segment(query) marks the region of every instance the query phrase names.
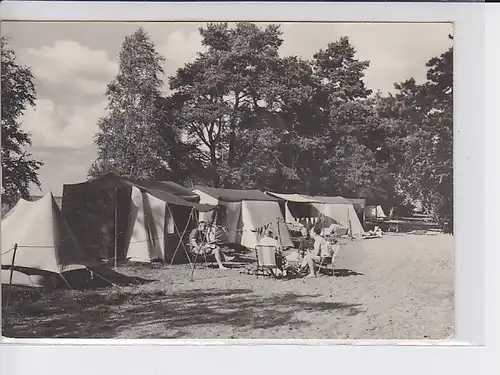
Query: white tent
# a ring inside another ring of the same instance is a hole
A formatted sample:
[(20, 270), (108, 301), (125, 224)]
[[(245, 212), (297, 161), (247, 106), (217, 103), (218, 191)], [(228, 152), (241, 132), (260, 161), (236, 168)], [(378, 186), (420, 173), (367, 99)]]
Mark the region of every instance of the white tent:
[[(196, 208), (209, 210), (213, 207), (203, 207), (177, 198), (163, 192), (162, 194), (148, 192), (132, 186), (131, 200), (126, 239), (126, 258), (131, 261), (142, 262), (149, 262), (159, 260), (166, 260), (170, 256), (173, 263), (177, 251), (182, 248), (187, 251), (186, 245), (182, 242), (187, 232), (187, 228), (192, 227), (196, 220)], [(184, 228), (179, 227), (174, 217), (181, 209), (188, 218)], [(166, 246), (170, 235), (177, 236), (175, 242), (172, 246)]]
[(352, 203), (343, 197), (327, 197), (317, 196), (313, 198), (323, 203), (313, 203), (313, 205), (319, 210), (321, 210), (324, 215), (332, 218), (345, 228), (348, 228), (352, 236), (360, 236), (364, 234), (364, 230)]
[[(242, 190), (213, 188), (198, 186), (192, 190), (200, 196), (200, 203), (223, 206), (225, 209), (224, 227), (227, 232), (227, 242), (241, 245), (250, 248), (254, 248), (262, 236), (263, 231), (267, 228), (271, 227), (278, 236), (282, 245), (286, 247), (293, 247), (290, 235), (285, 223), (280, 207), (279, 202), (275, 199), (258, 190)], [(203, 217), (204, 220), (209, 221), (210, 217)]]
[[(88, 262), (88, 258), (61, 213), (51, 192), (36, 202), (29, 202), (21, 199), (6, 216), (1, 224), (2, 248), (1, 265), (8, 268), (14, 264), (14, 268), (23, 268), (56, 273), (61, 273), (79, 269), (85, 269)], [(17, 243), (17, 251), (12, 250)]]
[(306, 195), (296, 194), (287, 194), (268, 192), (266, 193), (281, 199), (285, 201), (287, 222), (300, 222), (310, 224), (315, 224), (319, 216), (323, 215), (332, 219), (339, 225), (348, 229), (353, 236), (361, 236), (364, 232), (363, 228), (352, 203), (343, 197), (324, 197), (320, 196), (312, 197)]
[(289, 194), (270, 192), (266, 192), (268, 195), (276, 197), (285, 201), (285, 219), (287, 223), (302, 222), (309, 224), (314, 224), (319, 218), (321, 211), (316, 209), (314, 205), (322, 202), (320, 201), (308, 196), (297, 194)]
[(368, 218), (385, 218), (387, 217), (382, 208), (379, 204), (378, 206), (366, 206), (365, 209), (365, 217)]

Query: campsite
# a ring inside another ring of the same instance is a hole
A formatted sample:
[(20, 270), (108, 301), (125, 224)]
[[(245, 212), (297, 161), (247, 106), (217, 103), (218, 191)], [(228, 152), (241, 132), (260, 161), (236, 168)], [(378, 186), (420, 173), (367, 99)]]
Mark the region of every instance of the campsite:
[(404, 24), (304, 22), (41, 23), (29, 34), (24, 30), (31, 25), (13, 22), (4, 25), (2, 37), (2, 151), (1, 238), (2, 334), (10, 338), (225, 339), (443, 339), (454, 337), (453, 24)]
[[(193, 191), (204, 191), (197, 203), (193, 193), (177, 184), (132, 181), (112, 175), (81, 184), (65, 186), (62, 211), (50, 193), (36, 202), (20, 201), (2, 222), (2, 231), (8, 234), (2, 238), (2, 271), (4, 334), (10, 337), (97, 338), (180, 338), (187, 339), (276, 338), (355, 339), (359, 338), (394, 339), (442, 339), (453, 335), (453, 252), (453, 236), (437, 232), (388, 233), (372, 235), (365, 233), (353, 206), (348, 200), (283, 194), (194, 187)], [(325, 212), (336, 222), (331, 227), (340, 244), (340, 251), (332, 262), (333, 272), (318, 273), (316, 278), (284, 277), (256, 273), (258, 260), (253, 251), (266, 228), (274, 227), (282, 248), (294, 249), (294, 226), (321, 222)], [(223, 243), (237, 245), (234, 249), (245, 249), (236, 260), (225, 262), (226, 270), (217, 269), (212, 261), (186, 253), (186, 233), (196, 227), (199, 220), (212, 220), (234, 235), (226, 237)], [(92, 218), (91, 202), (100, 201), (99, 209), (111, 214), (100, 216), (101, 224), (97, 226), (86, 225)], [(76, 218), (80, 231), (73, 231), (66, 218)], [(116, 199), (102, 200), (110, 194), (123, 197), (121, 206)], [(89, 251), (97, 246), (92, 240), (112, 242), (98, 244), (101, 252)], [(17, 256), (7, 248), (15, 242)], [(221, 207), (230, 208), (220, 216)], [(341, 225), (350, 216), (346, 228)], [(78, 212), (77, 204), (86, 208)]]
[(194, 281), (190, 281), (190, 268), (186, 266), (163, 267), (123, 266), (116, 269), (125, 275), (156, 281), (139, 286), (106, 287), (88, 291), (59, 291), (49, 295), (39, 295), (16, 303), (9, 314), (9, 323), (4, 332), (7, 337), (159, 339), (365, 339), (442, 339), (454, 336), (453, 239), (448, 235), (429, 236), (419, 235), (389, 235), (381, 239), (361, 240), (348, 244), (339, 255), (336, 277), (324, 276), (315, 279), (275, 280), (242, 274), (235, 268), (222, 274), (216, 269), (207, 269), (202, 266), (195, 273)]

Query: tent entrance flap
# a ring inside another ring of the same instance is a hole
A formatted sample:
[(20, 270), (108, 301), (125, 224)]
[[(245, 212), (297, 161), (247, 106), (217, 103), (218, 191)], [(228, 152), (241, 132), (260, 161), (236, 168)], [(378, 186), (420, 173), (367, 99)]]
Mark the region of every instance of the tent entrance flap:
[(279, 240), (282, 246), (289, 247), (293, 247), (290, 234), (282, 216), (280, 207), (277, 202), (267, 201), (243, 201), (241, 210), (242, 220), (244, 224), (242, 230), (241, 245), (242, 245), (248, 248), (255, 248), (263, 234), (258, 232), (259, 229), (272, 228), (274, 233), (280, 236)]
[(140, 190), (134, 187), (131, 196), (131, 209), (129, 213), (130, 220), (129, 221), (128, 245), (126, 254), (126, 258), (131, 261), (148, 262), (158, 260), (163, 260), (164, 256), (163, 237), (163, 231), (165, 216), (165, 202), (140, 191)]
[[(131, 261), (146, 262), (171, 260), (172, 263), (176, 257), (178, 250), (182, 247), (189, 261), (190, 261), (188, 252), (183, 242), (185, 235), (195, 216), (194, 211), (194, 207), (179, 207), (175, 213), (175, 205), (171, 205), (153, 196), (134, 187), (132, 190), (132, 195), (131, 199), (132, 203), (129, 215), (129, 230), (127, 236), (128, 243), (127, 252), (127, 259)], [(180, 220), (182, 215), (182, 211), (189, 211), (182, 233), (180, 231), (176, 221)], [(167, 251), (169, 250), (171, 242), (175, 249), (170, 259), (171, 252)], [(175, 236), (175, 243), (171, 241)]]
[[(180, 233), (179, 229), (174, 219), (173, 224), (175, 232), (178, 236), (178, 240), (170, 262), (171, 266), (176, 259), (176, 256), (180, 248), (182, 247), (189, 263), (192, 264), (191, 258), (188, 250), (185, 243), (184, 244), (185, 237), (191, 223), (196, 222), (195, 208), (191, 208), (187, 219), (184, 226), (182, 233)], [(171, 217), (174, 217), (170, 206), (167, 203), (167, 208)]]

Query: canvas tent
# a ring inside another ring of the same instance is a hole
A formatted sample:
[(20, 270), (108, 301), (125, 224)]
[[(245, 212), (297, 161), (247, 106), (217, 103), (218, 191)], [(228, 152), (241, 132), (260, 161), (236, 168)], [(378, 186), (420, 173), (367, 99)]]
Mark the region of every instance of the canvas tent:
[(362, 198), (346, 198), (348, 201), (352, 203), (355, 210), (358, 215), (358, 217), (363, 226), (364, 226), (365, 222), (365, 213), (366, 199)]
[[(5, 217), (1, 224), (2, 250), (1, 264), (3, 268), (10, 268), (14, 265), (13, 269), (48, 272), (59, 274), (75, 270), (84, 269), (91, 261), (64, 218), (55, 201), (53, 195), (50, 193), (35, 202), (29, 202), (21, 199)], [(17, 251), (12, 250), (17, 243)]]
[(109, 259), (128, 259), (132, 261), (150, 262), (160, 260), (173, 262), (176, 255), (188, 255), (184, 243), (189, 230), (197, 225), (197, 215), (199, 211), (211, 211), (214, 207), (196, 203), (200, 198), (189, 190), (175, 183), (126, 179), (113, 175), (107, 175), (98, 179), (85, 182), (80, 184), (64, 185), (63, 194), (63, 212), (71, 225), (75, 225), (75, 231), (89, 249), (93, 249), (96, 256)]
[[(293, 245), (287, 228), (285, 224), (283, 214), (279, 202), (275, 199), (258, 190), (244, 190), (213, 188), (201, 186), (196, 186), (191, 190), (200, 196), (200, 202), (215, 205), (224, 210), (218, 210), (219, 214), (216, 220), (216, 224), (223, 226), (227, 234), (227, 242), (241, 245), (250, 248), (254, 248), (262, 236), (263, 230), (269, 227), (273, 228), (274, 232), (279, 234), (281, 244), (286, 247), (292, 247)], [(206, 220), (210, 221), (211, 217), (205, 216)]]
[(316, 223), (323, 212), (313, 205), (322, 202), (306, 195), (277, 193), (273, 192), (266, 192), (266, 194), (280, 199), (285, 202), (285, 219), (287, 223), (292, 223), (297, 221), (305, 225), (311, 225)]
[[(331, 197), (317, 196), (313, 197), (299, 194), (286, 194), (271, 192), (266, 193), (270, 195), (281, 199), (286, 202), (286, 214), (287, 222), (298, 222), (309, 225), (315, 224), (321, 215), (333, 220), (337, 224), (348, 229), (353, 236), (358, 236), (364, 233), (361, 223), (352, 203), (344, 197)], [(308, 208), (303, 208), (299, 210), (300, 205)]]
[(379, 204), (378, 206), (366, 206), (365, 209), (365, 217), (368, 218), (376, 218), (374, 219), (381, 218), (385, 218), (387, 217), (382, 208)]
[(315, 196), (313, 198), (321, 202), (312, 204), (319, 210), (321, 210), (324, 215), (332, 218), (344, 227), (349, 229), (351, 235), (356, 237), (365, 233), (362, 225), (352, 203), (344, 197), (335, 197)]

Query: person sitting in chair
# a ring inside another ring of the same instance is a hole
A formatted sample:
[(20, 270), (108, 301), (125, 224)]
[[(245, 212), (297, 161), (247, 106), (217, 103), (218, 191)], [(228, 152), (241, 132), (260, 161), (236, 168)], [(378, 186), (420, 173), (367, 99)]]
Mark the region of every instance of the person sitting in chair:
[(281, 274), (283, 261), (281, 252), (282, 252), (281, 246), (274, 233), (273, 229), (267, 229), (264, 234), (264, 236), (257, 244), (257, 246), (274, 247), (276, 250), (276, 268), (273, 272), (277, 275)]
[(305, 277), (315, 277), (314, 262), (321, 262), (321, 255), (328, 252), (328, 244), (326, 240), (321, 236), (322, 229), (320, 227), (316, 227), (313, 231), (314, 246), (313, 250), (307, 253), (304, 258), (300, 268), (301, 272), (307, 265), (309, 268), (309, 274)]
[(305, 226), (301, 228), (301, 236), (302, 234), (298, 248), (298, 252), (301, 257), (304, 257), (311, 248), (312, 250), (312, 243), (310, 234), (309, 229)]
[(200, 221), (198, 227), (192, 230), (189, 237), (189, 244), (193, 253), (197, 254), (202, 253), (209, 254), (213, 254), (220, 269), (229, 269), (223, 265), (222, 260), (222, 252), (218, 246), (214, 246), (208, 243), (208, 239), (206, 233), (207, 223), (203, 221)]

